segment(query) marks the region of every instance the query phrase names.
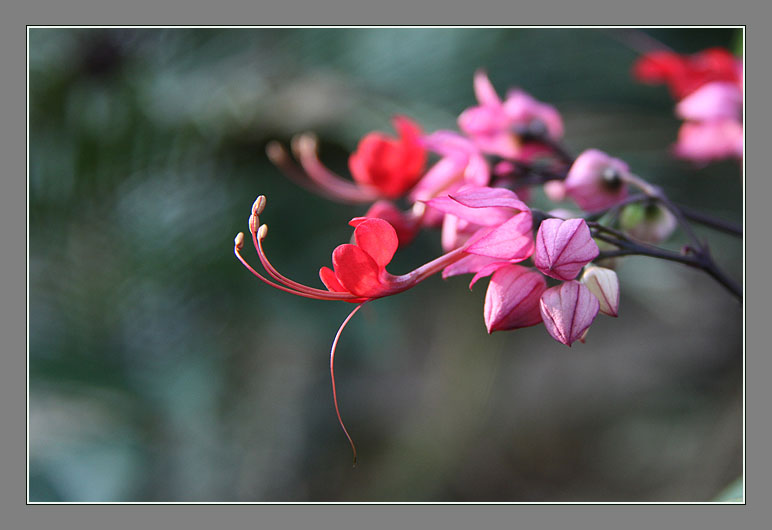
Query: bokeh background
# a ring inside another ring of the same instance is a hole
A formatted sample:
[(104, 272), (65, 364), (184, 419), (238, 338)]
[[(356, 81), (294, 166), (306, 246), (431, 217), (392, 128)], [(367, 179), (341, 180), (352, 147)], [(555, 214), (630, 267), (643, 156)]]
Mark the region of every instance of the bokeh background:
[[(372, 130), (390, 131), (390, 117), (397, 112), (417, 119), (427, 131), (455, 127), (455, 116), (473, 103), (472, 74), (484, 66), (500, 92), (517, 85), (560, 108), (566, 123), (566, 143), (575, 151), (594, 146), (628, 161), (637, 173), (663, 186), (673, 199), (736, 223), (742, 221), (743, 181), (737, 162), (698, 168), (668, 156), (679, 126), (666, 88), (636, 85), (629, 68), (650, 37), (686, 54), (714, 45), (742, 50), (742, 34), (732, 29), (609, 30), (605, 29), (203, 29), (29, 29), (29, 500), (37, 501), (710, 501), (743, 472), (742, 307), (722, 287), (701, 272), (644, 257), (627, 258), (619, 267), (622, 297), (619, 319), (598, 317), (585, 343), (568, 348), (552, 340), (542, 326), (488, 336), (482, 318), (484, 284), (469, 292), (466, 278), (431, 279), (409, 292), (367, 305), (346, 328), (338, 349), (336, 372), (341, 411), (361, 455), (357, 469), (334, 414), (328, 370), (329, 343), (351, 305), (298, 298), (270, 289), (251, 276), (232, 255), (233, 235), (246, 229), (250, 207), (257, 194), (267, 194), (268, 253), (287, 276), (318, 286), (318, 267), (329, 264), (332, 248), (351, 237), (347, 220), (364, 212), (364, 207), (334, 204), (295, 186), (267, 161), (265, 143), (311, 130), (320, 135), (322, 160), (342, 174), (359, 137)], [(396, 257), (389, 270), (400, 274), (440, 254), (438, 233), (426, 233)], [(737, 280), (742, 279), (742, 241), (705, 229), (717, 261)], [(667, 245), (676, 250), (683, 241), (677, 234)]]

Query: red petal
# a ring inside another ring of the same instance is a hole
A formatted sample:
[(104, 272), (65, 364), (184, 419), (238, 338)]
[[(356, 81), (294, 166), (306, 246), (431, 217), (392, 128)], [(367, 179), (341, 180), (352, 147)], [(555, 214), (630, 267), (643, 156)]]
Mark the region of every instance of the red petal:
[(355, 295), (370, 298), (382, 294), (385, 290), (380, 281), (380, 269), (372, 257), (356, 245), (345, 244), (339, 246), (334, 250), (332, 258), (335, 275), (344, 288)]
[(356, 227), (354, 234), (356, 245), (371, 257), (380, 269), (384, 269), (386, 265), (390, 262), (399, 245), (399, 241), (395, 230), (390, 223), (382, 219), (376, 218), (371, 218), (361, 222), (356, 221)]
[(319, 272), (320, 279), (328, 290), (334, 292), (348, 292), (340, 283), (337, 278), (333, 270), (328, 267), (322, 267)]

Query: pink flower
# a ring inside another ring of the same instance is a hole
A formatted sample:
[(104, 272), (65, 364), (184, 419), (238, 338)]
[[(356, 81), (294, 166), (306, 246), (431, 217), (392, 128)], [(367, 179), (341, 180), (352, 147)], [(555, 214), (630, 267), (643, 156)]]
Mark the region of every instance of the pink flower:
[(596, 149), (590, 149), (583, 152), (572, 165), (564, 181), (565, 193), (581, 208), (586, 211), (595, 211), (609, 208), (626, 197), (627, 191), (624, 181), (625, 177), (629, 175), (629, 166), (621, 160), (614, 158)]
[(545, 134), (555, 140), (563, 136), (563, 126), (561, 117), (554, 107), (537, 101), (522, 90), (511, 90), (507, 95), (506, 100), (502, 102), (484, 71), (478, 70), (474, 77), (474, 89), (479, 105), (465, 110), (458, 118), (459, 128), (473, 139), (483, 151), (507, 158), (516, 158), (522, 155), (521, 136)]
[(597, 245), (592, 238), (586, 222), (582, 219), (574, 219), (564, 220), (551, 218), (543, 221), (540, 226), (536, 238), (536, 246), (533, 258), (534, 264), (545, 275), (564, 281), (573, 280), (584, 266), (598, 256), (599, 250)]
[(356, 151), (349, 157), (349, 168), (355, 181), (361, 184), (374, 187), (386, 198), (397, 198), (411, 188), (421, 176), (426, 160), (426, 152), (419, 140), (422, 131), (417, 124), (404, 116), (396, 116), (392, 122), (399, 135), (398, 140), (378, 132), (371, 132), (361, 139)]
[(693, 161), (699, 164), (704, 164), (713, 161), (728, 158), (736, 158), (741, 159), (743, 155), (743, 127), (740, 122), (730, 119), (699, 122), (685, 122), (680, 128), (677, 141), (673, 148), (675, 154), (679, 157)]
[(484, 309), (484, 318), (488, 332), (515, 329), (535, 325), (542, 321), (540, 309), (540, 298), (546, 287), (546, 281), (542, 275), (525, 267), (517, 265), (506, 264), (497, 268), (493, 274), (486, 293)]
[(567, 281), (558, 286), (546, 289), (540, 298), (540, 310), (545, 326), (552, 337), (564, 344), (570, 346), (573, 342), (582, 338), (599, 312), (599, 301), (588, 288), (577, 281)]

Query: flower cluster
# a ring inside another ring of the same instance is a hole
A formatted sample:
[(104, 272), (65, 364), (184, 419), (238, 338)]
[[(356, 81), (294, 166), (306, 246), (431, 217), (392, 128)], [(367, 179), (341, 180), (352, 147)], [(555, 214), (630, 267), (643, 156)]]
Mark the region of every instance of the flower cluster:
[[(262, 195), (254, 203), (247, 225), (264, 273), (256, 271), (242, 255), (245, 234), (236, 236), (234, 254), (253, 275), (272, 287), (303, 297), (357, 304), (337, 331), (329, 356), (335, 412), (356, 456), (356, 451), (338, 412), (334, 374), (334, 354), (342, 329), (363, 304), (410, 289), (436, 273), (444, 278), (471, 273), (470, 289), (483, 278), (489, 278), (482, 314), (488, 333), (543, 324), (550, 337), (567, 346), (583, 341), (598, 313), (617, 317), (621, 289), (611, 261), (620, 256), (638, 254), (676, 261), (704, 270), (740, 297), (738, 287), (715, 266), (705, 245), (695, 237), (683, 213), (659, 189), (632, 173), (626, 162), (593, 148), (574, 157), (563, 145), (564, 123), (556, 107), (539, 101), (520, 89), (510, 90), (502, 100), (482, 69), (473, 76), (477, 104), (458, 115), (458, 131), (442, 130), (427, 133), (407, 116), (393, 118), (396, 137), (374, 131), (363, 137), (348, 161), (351, 179), (336, 174), (320, 160), (316, 138), (307, 133), (293, 139), (290, 152), (277, 141), (267, 145), (267, 154), (277, 167), (300, 185), (339, 202), (369, 205), (364, 215), (348, 222), (354, 229), (352, 241), (334, 248), (331, 266), (322, 266), (318, 272), (323, 288), (305, 285), (285, 277), (269, 261), (264, 246), (268, 226), (259, 222), (267, 201)], [(729, 100), (729, 88), (738, 89), (736, 63), (715, 52), (688, 58), (668, 54), (643, 57), (634, 70), (641, 80), (667, 82), (680, 101), (677, 113), (690, 121), (684, 127), (712, 127), (736, 117), (737, 98)], [(444, 254), (405, 274), (396, 275), (386, 270), (397, 250), (411, 243), (419, 231), (438, 229)], [(528, 205), (536, 186), (553, 202), (569, 200), (581, 211), (554, 210), (545, 213)], [(667, 238), (679, 224), (693, 241), (682, 255), (654, 246)], [(718, 145), (702, 138), (696, 142), (705, 152), (696, 157), (680, 139), (678, 152), (702, 160), (717, 157)], [(705, 60), (722, 64), (718, 71), (704, 65)], [(715, 221), (713, 226), (731, 232), (737, 230)]]
[(637, 80), (647, 83), (665, 83), (678, 103), (675, 108), (675, 114), (685, 121), (680, 128), (674, 152), (677, 156), (702, 164), (726, 158), (741, 158), (743, 153), (743, 62), (722, 48), (712, 48), (692, 55), (682, 55), (668, 51), (659, 51), (644, 55), (633, 66), (633, 75)]

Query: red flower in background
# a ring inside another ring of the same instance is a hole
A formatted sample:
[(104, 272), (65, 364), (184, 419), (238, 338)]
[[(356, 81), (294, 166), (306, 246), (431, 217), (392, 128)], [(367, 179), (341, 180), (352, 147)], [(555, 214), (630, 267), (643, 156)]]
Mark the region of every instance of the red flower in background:
[(742, 61), (727, 50), (718, 47), (708, 49), (692, 55), (683, 55), (668, 51), (658, 51), (643, 55), (633, 66), (633, 75), (639, 81), (652, 84), (667, 84), (674, 98), (679, 100), (690, 94), (707, 83), (718, 81), (730, 81), (742, 86)]
[(356, 150), (349, 158), (349, 168), (356, 183), (374, 187), (386, 198), (398, 198), (412, 187), (422, 175), (426, 159), (426, 150), (420, 142), (421, 128), (415, 123), (404, 116), (398, 116), (393, 119), (394, 127), (400, 138), (389, 137), (379, 132), (370, 132), (361, 139)]

